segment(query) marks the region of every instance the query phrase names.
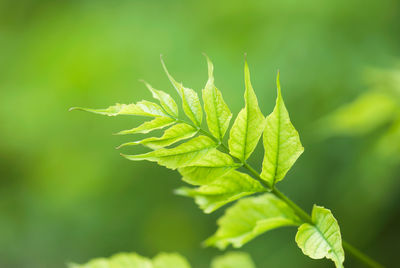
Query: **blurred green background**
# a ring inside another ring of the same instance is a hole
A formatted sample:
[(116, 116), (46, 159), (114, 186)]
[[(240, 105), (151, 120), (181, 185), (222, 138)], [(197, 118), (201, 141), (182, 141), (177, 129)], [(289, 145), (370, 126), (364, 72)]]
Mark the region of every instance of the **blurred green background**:
[[(400, 233), (400, 112), (400, 4), (399, 0), (275, 1), (151, 1), (98, 1), (1, 0), (0, 8), (0, 267), (62, 267), (68, 261), (83, 262), (93, 257), (106, 256), (123, 251), (135, 251), (146, 256), (152, 256), (161, 251), (176, 251), (186, 256), (195, 267), (207, 267), (212, 257), (221, 253), (215, 249), (202, 249), (201, 242), (216, 230), (216, 220), (223, 210), (205, 216), (191, 200), (174, 195), (172, 190), (183, 184), (177, 173), (147, 162), (130, 162), (121, 158), (113, 147), (136, 137), (111, 136), (117, 131), (134, 127), (141, 119), (127, 117), (111, 118), (76, 112), (67, 113), (70, 106), (101, 108), (118, 102), (127, 103), (152, 97), (138, 79), (145, 79), (155, 87), (176, 95), (161, 68), (159, 54), (163, 54), (170, 71), (176, 79), (197, 90), (204, 86), (207, 78), (206, 62), (201, 53), (206, 52), (214, 62), (216, 82), (235, 115), (243, 105), (243, 54), (247, 52), (254, 87), (265, 115), (272, 111), (275, 97), (275, 75), (280, 68), (284, 96), (294, 124), (300, 133), (306, 151), (280, 185), (280, 189), (309, 211), (314, 203), (330, 208), (340, 223), (342, 234), (347, 240), (390, 267), (394, 267), (398, 256)], [(250, 253), (259, 267), (333, 267), (329, 261), (316, 261), (303, 256), (294, 241), (295, 228), (286, 228), (273, 231), (247, 244), (242, 250)], [(263, 151), (260, 145), (250, 161), (259, 168)], [(347, 256), (346, 267), (361, 267), (358, 262)]]

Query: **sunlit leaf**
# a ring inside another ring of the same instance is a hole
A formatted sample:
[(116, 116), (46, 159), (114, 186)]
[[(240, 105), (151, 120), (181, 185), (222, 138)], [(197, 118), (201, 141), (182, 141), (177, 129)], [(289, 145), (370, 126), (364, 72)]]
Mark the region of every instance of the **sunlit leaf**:
[(258, 105), (258, 102), (250, 81), (250, 75), (247, 62), (245, 62), (245, 92), (244, 96), (245, 102), (245, 107), (239, 113), (231, 129), (228, 143), (229, 145), (230, 153), (242, 161), (245, 161), (251, 154), (254, 150), (264, 129), (265, 119)]
[(159, 99), (160, 103), (167, 113), (168, 113), (174, 117), (178, 117), (178, 108), (176, 103), (171, 96), (163, 91), (154, 89), (150, 84), (144, 81), (143, 81), (146, 86), (150, 91), (155, 99)]
[(181, 97), (182, 101), (183, 110), (188, 117), (196, 126), (200, 126), (202, 122), (202, 118), (203, 114), (201, 104), (198, 95), (194, 90), (187, 88), (185, 88), (182, 84), (177, 82), (169, 73), (165, 65), (165, 64), (162, 59), (161, 61), (164, 69), (170, 81), (177, 91)]
[(209, 183), (213, 181), (232, 170), (238, 168), (240, 164), (235, 163), (232, 158), (227, 154), (223, 153), (216, 149), (212, 149), (207, 152), (207, 154), (200, 158), (196, 161), (191, 163), (191, 165), (187, 167), (179, 168), (178, 170), (183, 177), (182, 179), (186, 182), (193, 185), (204, 185)]
[(135, 104), (121, 104), (117, 103), (116, 105), (103, 109), (96, 109), (76, 107), (70, 108), (70, 110), (80, 110), (108, 116), (127, 115), (132, 115), (147, 116), (154, 117), (163, 116), (167, 116), (161, 107), (155, 103), (143, 100)]
[(152, 149), (159, 149), (173, 144), (179, 141), (193, 137), (198, 131), (190, 125), (183, 123), (181, 123), (168, 128), (161, 137), (152, 137), (148, 138), (138, 141), (130, 142), (122, 144), (119, 148), (121, 147), (134, 145), (141, 144), (148, 147)]
[(249, 254), (242, 252), (229, 252), (224, 255), (214, 258), (211, 264), (211, 268), (254, 268), (256, 267)]
[(187, 260), (185, 258), (178, 254), (174, 253), (161, 253), (157, 255), (157, 256), (153, 258), (153, 268), (189, 268), (191, 267)]
[(314, 224), (305, 223), (300, 226), (296, 235), (296, 241), (298, 245), (302, 250), (304, 254), (314, 259), (321, 259), (325, 257), (334, 261), (336, 267), (343, 267), (344, 258), (344, 251), (342, 247), (342, 242), (339, 225), (329, 209), (314, 205), (312, 213), (312, 223)]
[(214, 82), (213, 69), (213, 65), (209, 58), (206, 55), (208, 66), (208, 80), (206, 85), (202, 92), (202, 94), (208, 127), (210, 131), (217, 139), (221, 141), (225, 134), (229, 126), (232, 115), (227, 105), (224, 101), (221, 92), (215, 87)]
[(150, 132), (151, 131), (163, 128), (175, 123), (177, 121), (176, 120), (169, 117), (157, 117), (153, 119), (153, 120), (145, 122), (139, 126), (128, 130), (124, 130), (117, 133), (117, 134), (121, 135), (126, 134), (133, 134), (140, 133), (145, 134)]
[(189, 166), (194, 163), (203, 156), (210, 150), (217, 146), (215, 142), (211, 139), (205, 136), (198, 136), (189, 141), (170, 149), (164, 148), (158, 150), (143, 154), (135, 155), (121, 155), (132, 161), (146, 160), (156, 162), (160, 165), (168, 167), (166, 168), (175, 169), (181, 167)]
[(94, 259), (85, 264), (80, 265), (78, 264), (70, 264), (68, 268), (106, 268), (110, 267), (115, 268), (153, 268), (151, 260), (147, 258), (141, 256), (135, 253), (120, 253), (108, 258), (102, 258)]
[(176, 190), (176, 193), (181, 195), (193, 197), (201, 209), (206, 213), (210, 213), (224, 205), (245, 196), (264, 191), (263, 186), (248, 175), (234, 170), (216, 179), (209, 183), (196, 188), (183, 187)]
[(300, 225), (301, 221), (287, 204), (278, 198), (271, 194), (265, 194), (257, 197), (249, 197), (242, 199), (226, 210), (225, 214), (218, 221), (219, 228), (213, 236), (206, 240), (205, 244), (209, 246), (215, 246), (221, 249), (225, 249), (230, 244), (237, 248), (242, 246), (249, 241), (262, 234), (268, 231), (279, 227), (286, 226)]
[(67, 267), (72, 268), (173, 268), (190, 268), (190, 266), (186, 259), (180, 255), (175, 253), (161, 253), (154, 257), (153, 260), (141, 256), (135, 253), (120, 253), (108, 258), (100, 258), (94, 259), (85, 264), (71, 264)]
[(273, 111), (266, 119), (266, 126), (264, 131), (263, 140), (265, 151), (263, 163), (263, 169), (261, 175), (263, 179), (269, 182), (271, 186), (284, 178), (286, 174), (293, 165), (297, 159), (302, 153), (304, 149), (300, 141), (299, 135), (291, 122), (281, 94), (281, 90), (279, 78), (279, 74), (278, 72), (277, 81), (277, 98), (275, 107)]

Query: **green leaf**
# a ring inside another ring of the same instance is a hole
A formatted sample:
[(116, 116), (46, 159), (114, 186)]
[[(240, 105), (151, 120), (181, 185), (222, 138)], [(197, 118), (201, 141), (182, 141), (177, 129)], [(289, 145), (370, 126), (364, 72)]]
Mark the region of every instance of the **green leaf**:
[(209, 246), (215, 246), (221, 249), (225, 249), (231, 243), (235, 248), (242, 247), (244, 244), (258, 236), (268, 231), (279, 227), (286, 226), (300, 225), (301, 221), (287, 204), (280, 199), (269, 193), (255, 197), (250, 197), (239, 200), (238, 202), (226, 210), (225, 214), (218, 221), (218, 225), (219, 227), (216, 233), (205, 241), (205, 244)]
[(252, 260), (249, 254), (242, 252), (229, 252), (224, 255), (214, 258), (211, 264), (211, 268), (255, 268), (255, 265)]
[(67, 267), (72, 268), (173, 268), (190, 268), (190, 266), (186, 259), (180, 255), (175, 253), (161, 253), (151, 260), (148, 258), (143, 257), (135, 253), (120, 253), (108, 258), (100, 258), (94, 259), (85, 264), (80, 265), (78, 264), (71, 264)]
[(393, 119), (398, 113), (398, 99), (392, 95), (385, 92), (375, 91), (370, 90), (364, 93), (353, 101), (338, 108), (329, 115), (320, 121), (320, 130), (323, 136), (327, 137), (340, 134), (343, 135), (359, 135), (367, 133), (383, 125)]
[(296, 235), (296, 241), (298, 245), (302, 250), (304, 254), (314, 259), (321, 259), (325, 257), (334, 261), (336, 267), (343, 267), (344, 257), (344, 251), (342, 247), (342, 242), (339, 225), (329, 209), (314, 205), (312, 213), (312, 225), (308, 223), (305, 223), (300, 226)]
[(193, 185), (204, 185), (210, 183), (219, 177), (220, 177), (232, 170), (237, 168), (241, 166), (241, 165), (234, 162), (232, 158), (227, 154), (223, 153), (216, 149), (213, 149), (208, 151), (206, 155), (194, 162), (188, 167), (179, 168), (178, 170), (183, 177), (182, 179), (186, 182)]
[(378, 154), (384, 159), (389, 159), (394, 163), (398, 163), (399, 160), (400, 162), (400, 117), (390, 125), (388, 130), (378, 139), (375, 145), (375, 149), (377, 153)]
[(220, 141), (222, 140), (229, 126), (229, 123), (232, 117), (232, 114), (227, 105), (224, 101), (221, 92), (216, 88), (214, 84), (213, 69), (213, 65), (209, 58), (206, 56), (208, 64), (208, 79), (207, 83), (205, 87), (202, 91), (202, 95), (204, 104), (204, 108), (206, 113), (206, 117), (208, 128), (213, 135)]
[(217, 145), (213, 140), (205, 136), (198, 136), (189, 141), (179, 145), (179, 146), (170, 149), (164, 148), (158, 150), (143, 154), (135, 155), (126, 155), (120, 154), (130, 160), (136, 161), (143, 160), (153, 161), (161, 165), (171, 169), (175, 169), (181, 167), (189, 166), (205, 155), (208, 151), (216, 147)]
[(245, 102), (245, 107), (239, 113), (230, 131), (230, 137), (228, 142), (231, 155), (235, 156), (242, 161), (245, 161), (251, 154), (254, 150), (264, 129), (265, 119), (258, 105), (257, 98), (251, 84), (249, 70), (247, 62), (245, 62), (245, 92), (244, 96)]
[(248, 175), (234, 170), (233, 170), (228, 173), (216, 179), (209, 183), (196, 188), (183, 187), (176, 190), (177, 194), (194, 198), (196, 203), (206, 213), (210, 213), (216, 210), (222, 206), (239, 198), (259, 192), (265, 191), (262, 185)]
[(150, 84), (144, 81), (143, 82), (152, 94), (154, 98), (159, 100), (161, 105), (165, 110), (165, 111), (174, 117), (178, 117), (178, 108), (176, 103), (171, 96), (163, 91), (154, 89)]
[(153, 119), (153, 120), (145, 122), (139, 126), (128, 130), (124, 130), (117, 133), (116, 134), (120, 135), (129, 134), (133, 134), (140, 133), (145, 134), (150, 132), (151, 131), (163, 128), (175, 123), (177, 121), (176, 120), (169, 117), (157, 117)]
[(187, 260), (180, 255), (175, 253), (161, 253), (159, 254), (153, 258), (153, 268), (190, 268), (190, 265)]
[(193, 89), (185, 88), (182, 84), (177, 82), (169, 73), (163, 60), (161, 58), (162, 65), (170, 81), (175, 88), (179, 94), (182, 100), (182, 104), (184, 112), (188, 117), (195, 125), (199, 127), (202, 122), (202, 118), (203, 114), (201, 104), (198, 95)]
[(152, 117), (167, 116), (161, 107), (155, 103), (143, 100), (135, 104), (121, 104), (117, 103), (116, 105), (103, 109), (96, 109), (76, 107), (70, 108), (70, 111), (75, 110), (80, 110), (108, 116), (127, 115), (131, 115), (148, 116)]
[(100, 258), (94, 259), (85, 264), (80, 265), (74, 264), (69, 265), (69, 268), (106, 268), (110, 267), (115, 268), (153, 268), (151, 260), (147, 258), (141, 256), (135, 253), (119, 253), (107, 259), (105, 258)]
[(276, 104), (274, 110), (266, 119), (266, 126), (264, 131), (263, 140), (265, 151), (263, 163), (263, 169), (261, 175), (263, 179), (270, 183), (271, 186), (274, 186), (276, 182), (281, 181), (292, 166), (304, 150), (304, 149), (300, 141), (299, 135), (291, 122), (281, 94), (281, 90), (279, 78), (279, 74), (278, 72), (277, 81), (277, 95)]
[(159, 137), (152, 137), (137, 141), (125, 143), (119, 146), (118, 149), (125, 146), (136, 145), (141, 144), (148, 147), (152, 149), (159, 149), (173, 144), (179, 141), (193, 137), (198, 131), (190, 125), (183, 123), (172, 126), (164, 132), (163, 136)]

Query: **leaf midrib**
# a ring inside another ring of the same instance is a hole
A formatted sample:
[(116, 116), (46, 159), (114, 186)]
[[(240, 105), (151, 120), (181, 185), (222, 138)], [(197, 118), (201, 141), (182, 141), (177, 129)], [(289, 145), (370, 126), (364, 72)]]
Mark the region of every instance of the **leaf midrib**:
[[(313, 222), (313, 226), (321, 236), (322, 237), (325, 242), (326, 240), (326, 242), (331, 249), (331, 251), (336, 258), (336, 260), (340, 261), (340, 259), (336, 252), (336, 251), (332, 245), (326, 238), (325, 236), (319, 228), (316, 223)], [(331, 226), (335, 223), (333, 221), (327, 230), (328, 229), (332, 227)]]
[(278, 101), (277, 104), (277, 111), (278, 115), (277, 118), (278, 122), (277, 135), (277, 139), (276, 137), (277, 143), (277, 150), (275, 160), (275, 165), (272, 183), (272, 186), (273, 188), (276, 182), (276, 177), (278, 169), (278, 165), (280, 150), (280, 139), (281, 121), (281, 101)]
[(216, 93), (215, 95), (217, 88), (214, 86), (213, 85), (211, 92), (212, 90), (212, 98), (215, 109), (216, 120), (217, 122), (217, 126), (219, 137), (218, 136), (219, 141), (221, 141), (223, 137), (222, 138), (222, 134), (220, 126), (219, 118), (218, 109), (216, 101)]

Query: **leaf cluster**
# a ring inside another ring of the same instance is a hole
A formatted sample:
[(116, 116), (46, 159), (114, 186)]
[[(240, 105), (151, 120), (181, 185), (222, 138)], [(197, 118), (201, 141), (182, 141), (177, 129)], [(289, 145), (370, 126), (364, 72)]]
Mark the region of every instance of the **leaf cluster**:
[[(275, 109), (266, 117), (262, 114), (257, 98), (251, 83), (249, 67), (246, 60), (244, 68), (245, 91), (244, 96), (245, 106), (238, 114), (229, 129), (232, 114), (219, 89), (215, 86), (213, 72), (214, 66), (207, 56), (208, 79), (202, 91), (202, 105), (199, 95), (193, 90), (176, 81), (170, 74), (164, 62), (163, 67), (172, 85), (179, 94), (186, 119), (181, 118), (177, 103), (167, 92), (154, 89), (149, 83), (144, 83), (152, 95), (160, 104), (148, 101), (142, 101), (130, 104), (117, 104), (104, 109), (72, 108), (109, 116), (132, 115), (152, 118), (131, 129), (120, 131), (120, 135), (143, 133), (148, 133), (154, 130), (167, 128), (160, 137), (149, 137), (124, 143), (120, 147), (142, 144), (152, 150), (146, 153), (133, 155), (121, 154), (126, 158), (133, 161), (145, 160), (155, 162), (170, 169), (177, 170), (188, 185), (175, 190), (177, 194), (192, 197), (201, 209), (206, 213), (210, 213), (231, 202), (241, 199), (226, 210), (225, 214), (218, 220), (218, 229), (215, 234), (205, 241), (206, 245), (224, 249), (229, 245), (239, 247), (258, 236), (270, 230), (285, 226), (299, 226), (296, 241), (303, 253), (315, 259), (326, 258), (332, 259), (338, 268), (343, 266), (344, 254), (339, 227), (331, 212), (323, 207), (314, 206), (311, 220), (303, 217), (289, 203), (275, 194), (275, 185), (282, 180), (304, 150), (298, 134), (291, 121), (282, 96), (278, 72), (277, 83), (277, 95)], [(255, 149), (262, 136), (264, 147), (264, 155), (261, 174), (256, 171), (246, 162)], [(227, 146), (224, 142), (225, 135), (229, 132)]]
[[(136, 253), (119, 253), (107, 258), (100, 258), (94, 259), (85, 264), (70, 264), (68, 268), (106, 268), (110, 267), (115, 268), (189, 268), (191, 267), (188, 261), (182, 256), (176, 253), (160, 253), (152, 259), (142, 256)], [(243, 252), (229, 252), (224, 255), (215, 257), (212, 261), (210, 267), (213, 268), (255, 268), (254, 264), (250, 256)]]

